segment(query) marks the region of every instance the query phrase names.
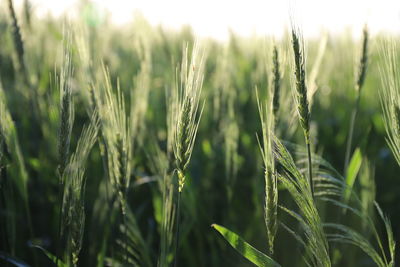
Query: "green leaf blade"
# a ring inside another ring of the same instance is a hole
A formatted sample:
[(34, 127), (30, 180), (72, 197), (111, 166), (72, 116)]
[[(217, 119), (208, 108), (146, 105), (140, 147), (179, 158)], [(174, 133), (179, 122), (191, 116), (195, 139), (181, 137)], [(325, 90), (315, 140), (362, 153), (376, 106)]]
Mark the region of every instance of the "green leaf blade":
[(60, 260), (62, 259), (57, 259), (57, 257), (44, 248), (40, 246), (36, 245), (32, 245), (33, 248), (36, 248), (42, 251), (53, 263), (57, 265), (57, 267), (67, 267), (69, 266)]
[(258, 250), (249, 244), (245, 241), (239, 236), (235, 233), (224, 227), (213, 223), (212, 227), (221, 234), (228, 243), (245, 258), (257, 266), (262, 267), (280, 267), (281, 265), (276, 262), (271, 258)]
[(346, 188), (343, 195), (345, 203), (349, 203), (348, 202), (350, 198), (353, 186), (361, 166), (362, 162), (362, 155), (360, 149), (361, 148), (357, 148), (353, 154), (350, 163), (346, 172), (346, 178), (345, 182), (346, 184)]

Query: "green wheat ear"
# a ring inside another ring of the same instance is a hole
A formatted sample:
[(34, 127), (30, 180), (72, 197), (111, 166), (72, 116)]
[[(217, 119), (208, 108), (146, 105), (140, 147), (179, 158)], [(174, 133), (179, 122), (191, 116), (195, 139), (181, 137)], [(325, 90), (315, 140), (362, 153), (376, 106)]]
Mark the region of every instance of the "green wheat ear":
[(204, 76), (204, 54), (199, 48), (199, 44), (196, 42), (193, 47), (190, 64), (188, 60), (188, 47), (185, 48), (182, 61), (180, 73), (180, 86), (175, 85), (174, 92), (169, 96), (173, 96), (171, 106), (168, 110), (168, 114), (167, 123), (169, 127), (168, 136), (173, 138), (173, 141), (169, 142), (173, 149), (178, 177), (178, 190), (176, 227), (175, 242), (174, 265), (176, 267), (178, 260), (179, 235), (180, 217), (180, 199), (185, 183), (186, 177), (185, 172), (191, 157), (204, 105), (199, 112), (199, 106), (200, 98)]
[(312, 195), (314, 195), (314, 189), (312, 175), (311, 145), (310, 144), (310, 115), (308, 99), (307, 94), (306, 77), (305, 70), (305, 60), (304, 45), (302, 37), (298, 30), (296, 30), (294, 25), (292, 25), (292, 45), (294, 57), (295, 66), (295, 87), (296, 91), (295, 94), (295, 98), (297, 105), (297, 109), (299, 117), (299, 121), (304, 133), (307, 148), (308, 156), (309, 185)]
[(10, 14), (12, 27), (12, 32), (13, 40), (16, 51), (20, 71), (25, 74), (26, 68), (25, 70), (24, 51), (24, 46), (22, 38), (21, 33), (20, 27), (16, 16), (12, 0), (8, 0), (8, 6)]
[(127, 169), (127, 154), (123, 139), (122, 140), (121, 134), (117, 133), (117, 135), (115, 147), (116, 147), (117, 169), (119, 179), (119, 183), (117, 184), (119, 197), (120, 197), (121, 207), (122, 214), (125, 215), (126, 213), (126, 201), (125, 197), (127, 188), (127, 176), (128, 178)]
[(296, 79), (295, 83), (296, 95), (297, 109), (298, 111), (300, 124), (303, 130), (305, 138), (307, 145), (310, 141), (310, 136), (309, 132), (310, 128), (309, 122), (310, 120), (309, 105), (307, 95), (306, 78), (305, 69), (304, 46), (302, 42), (302, 38), (296, 29), (292, 29), (292, 46), (294, 55), (295, 69), (295, 77)]
[(393, 115), (394, 113), (393, 120), (393, 130), (395, 134), (395, 135), (400, 136), (400, 109), (398, 105), (394, 105), (393, 108)]
[(349, 133), (346, 146), (344, 170), (346, 173), (349, 162), (352, 145), (353, 134), (356, 118), (358, 112), (361, 95), (361, 90), (364, 84), (366, 73), (368, 61), (368, 40), (369, 38), (368, 29), (366, 25), (363, 30), (363, 37), (361, 53), (360, 60), (358, 66), (358, 70), (356, 78), (355, 87), (357, 94), (354, 108), (351, 117), (350, 122)]
[(31, 27), (31, 17), (32, 9), (32, 5), (29, 0), (24, 0), (23, 7), (24, 16), (25, 22), (29, 30)]
[(72, 263), (72, 266), (77, 266), (78, 262), (79, 254), (81, 250), (83, 239), (85, 220), (85, 213), (84, 200), (86, 187), (85, 166), (91, 150), (93, 147), (97, 139), (99, 124), (97, 112), (94, 112), (92, 116), (89, 124), (84, 126), (80, 137), (77, 144), (76, 149), (69, 159), (63, 175), (64, 183), (61, 216), (62, 214), (61, 227), (62, 236), (65, 236), (65, 250), (66, 262)]
[(180, 88), (175, 86), (176, 91), (175, 96), (172, 113), (176, 127), (173, 131), (173, 135), (174, 139), (173, 144), (173, 148), (178, 176), (178, 189), (180, 193), (182, 191), (185, 183), (185, 171), (190, 161), (196, 137), (200, 119), (202, 114), (202, 107), (199, 111), (199, 105), (202, 86), (204, 75), (204, 55), (200, 51), (198, 43), (195, 43), (192, 53), (190, 65), (188, 59), (188, 47), (185, 48), (181, 68), (181, 75)]
[(70, 43), (71, 40), (70, 33), (67, 32), (68, 36), (63, 49), (63, 63), (59, 79), (60, 101), (60, 117), (59, 140), (58, 148), (59, 160), (59, 169), (58, 169), (60, 177), (62, 177), (68, 160), (69, 154), (70, 143), (71, 135), (74, 119), (74, 108), (72, 98), (72, 94), (71, 81), (73, 73), (72, 58)]
[(132, 166), (132, 158), (133, 154), (132, 147), (130, 118), (126, 109), (124, 95), (120, 87), (119, 82), (117, 82), (116, 91), (112, 86), (109, 72), (104, 65), (103, 67), (104, 81), (102, 81), (103, 86), (93, 88), (95, 104), (98, 108), (101, 125), (101, 130), (105, 144), (107, 153), (108, 167), (110, 182), (120, 197), (120, 201), (122, 212), (125, 212), (125, 195), (126, 191), (129, 186)]
[(273, 114), (275, 118), (275, 122), (276, 122), (279, 109), (280, 105), (280, 97), (281, 77), (280, 69), (279, 56), (278, 50), (276, 46), (277, 45), (274, 45), (273, 52), (273, 71), (272, 69), (273, 75), (273, 81), (272, 85), (273, 89)]
[(4, 148), (11, 154), (16, 161), (18, 173), (17, 177), (14, 181), (24, 201), (28, 201), (28, 180), (29, 176), (25, 165), (25, 161), (23, 156), (18, 137), (17, 127), (16, 126), (10, 112), (7, 101), (1, 78), (0, 79), (0, 135), (3, 141)]
[(400, 164), (400, 90), (400, 69), (398, 65), (398, 59), (397, 55), (398, 45), (394, 39), (390, 41), (385, 41), (382, 46), (381, 53), (384, 59), (383, 64), (380, 68), (380, 72), (382, 81), (382, 90), (379, 91), (381, 105), (382, 107), (386, 133), (387, 133), (387, 138), (386, 140), (399, 166)]
[(357, 79), (356, 84), (356, 90), (359, 91), (361, 90), (364, 84), (366, 73), (368, 61), (368, 43), (369, 35), (367, 26), (365, 26), (363, 30), (363, 37), (361, 54), (360, 61), (358, 67)]
[(277, 162), (281, 166), (281, 170), (278, 174), (279, 183), (286, 188), (292, 197), (297, 206), (300, 211), (294, 211), (280, 205), (280, 209), (298, 221), (305, 234), (304, 237), (291, 229), (283, 223), (281, 223), (282, 227), (286, 229), (291, 234), (305, 247), (304, 258), (307, 262), (311, 262), (310, 266), (323, 266), (328, 267), (332, 266), (329, 253), (329, 246), (326, 234), (325, 234), (321, 217), (314, 201), (314, 197), (310, 188), (309, 180), (305, 177), (297, 167), (291, 155), (279, 139), (272, 135), (273, 149), (274, 156)]
[(263, 102), (259, 99), (258, 91), (256, 89), (256, 94), (260, 119), (262, 128), (262, 144), (259, 144), (264, 164), (265, 193), (264, 214), (264, 218), (267, 230), (270, 255), (273, 255), (274, 251), (274, 242), (278, 227), (277, 209), (278, 205), (277, 173), (275, 167), (275, 163), (272, 146), (272, 137), (274, 129), (274, 122), (277, 120), (274, 118), (273, 105), (273, 99), (270, 91), (268, 95), (267, 101)]
[(185, 177), (184, 173), (180, 170), (177, 171), (178, 175), (178, 192), (182, 192), (185, 182)]
[[(73, 72), (71, 46), (71, 33), (67, 31), (66, 36), (63, 46), (63, 60), (61, 68), (61, 72), (59, 76), (56, 76), (57, 85), (60, 93), (60, 122), (58, 136), (58, 167), (57, 171), (59, 176), (59, 183), (60, 191), (59, 196), (61, 204), (60, 207), (60, 214), (62, 214), (64, 206), (64, 201), (65, 193), (68, 193), (66, 189), (67, 188), (65, 179), (66, 175), (64, 174), (68, 165), (70, 154), (70, 142), (74, 119), (74, 107), (72, 99), (72, 92), (71, 83)], [(63, 223), (60, 216), (58, 234), (58, 238), (62, 238), (63, 230), (62, 231)], [(61, 247), (60, 239), (57, 242), (57, 256), (59, 256)]]

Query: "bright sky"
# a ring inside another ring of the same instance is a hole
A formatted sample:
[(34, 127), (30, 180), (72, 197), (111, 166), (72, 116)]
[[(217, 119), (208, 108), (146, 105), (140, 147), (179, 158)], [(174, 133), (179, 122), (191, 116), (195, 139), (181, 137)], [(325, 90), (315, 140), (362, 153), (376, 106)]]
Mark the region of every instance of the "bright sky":
[[(293, 12), (305, 36), (316, 36), (324, 29), (333, 32), (342, 32), (348, 28), (356, 35), (361, 32), (361, 28), (367, 22), (372, 34), (381, 31), (400, 33), (400, 0), (255, 0), (249, 0), (243, 1), (233, 0), (106, 0), (91, 0), (102, 10), (109, 10), (113, 22), (120, 24), (132, 21), (138, 10), (152, 24), (156, 25), (161, 24), (171, 28), (178, 28), (185, 24), (190, 24), (199, 36), (212, 37), (223, 40), (227, 38), (230, 29), (243, 36), (250, 36), (254, 34), (263, 35), (272, 35), (279, 37), (290, 23), (289, 14)], [(56, 16), (64, 12), (73, 13), (78, 5), (79, 0), (30, 0), (34, 7), (36, 14), (41, 15), (51, 12)], [(17, 6), (24, 0), (14, 0)]]

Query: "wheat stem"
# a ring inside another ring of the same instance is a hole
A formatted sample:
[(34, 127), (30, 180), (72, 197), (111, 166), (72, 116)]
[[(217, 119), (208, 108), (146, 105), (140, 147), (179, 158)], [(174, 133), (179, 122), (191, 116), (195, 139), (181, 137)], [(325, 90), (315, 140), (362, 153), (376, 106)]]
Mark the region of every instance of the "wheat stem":
[(59, 182), (59, 214), (58, 233), (56, 243), (56, 257), (57, 255), (56, 263), (60, 257), (61, 259), (62, 233), (62, 212), (64, 196), (64, 189), (65, 185), (64, 176), (65, 169), (67, 165), (69, 157), (70, 143), (74, 117), (74, 109), (72, 99), (72, 91), (70, 81), (73, 72), (72, 63), (72, 57), (70, 47), (71, 38), (68, 32), (66, 42), (63, 48), (63, 63), (61, 73), (59, 79), (60, 103), (60, 124), (58, 136), (58, 150), (59, 164), (58, 168)]
[(355, 122), (357, 115), (359, 107), (360, 97), (360, 95), (358, 94), (355, 105), (352, 112), (350, 122), (349, 131), (349, 135), (346, 144), (345, 160), (344, 171), (345, 176), (347, 171), (347, 170), (350, 159), (351, 150), (352, 144), (352, 138), (353, 140)]
[(307, 143), (307, 147), (308, 161), (309, 180), (310, 188), (312, 196), (314, 197), (314, 186), (312, 178), (312, 165), (311, 150), (310, 143)]
[(128, 260), (128, 247), (127, 249), (128, 244), (127, 241), (128, 243), (127, 230), (128, 230), (127, 227), (127, 223), (126, 216), (127, 216), (124, 208), (123, 210), (123, 214), (122, 212), (123, 217), (124, 233), (124, 247), (125, 261), (127, 264)]
[(355, 103), (350, 122), (348, 139), (347, 140), (345, 156), (344, 169), (344, 173), (346, 174), (350, 158), (354, 129), (356, 118), (359, 108), (361, 95), (361, 91), (364, 84), (366, 73), (368, 61), (368, 30), (365, 25), (363, 32), (363, 38), (361, 55), (358, 67), (357, 80), (356, 79), (355, 89), (357, 93), (357, 97)]
[(179, 249), (179, 245), (180, 227), (180, 209), (181, 195), (181, 191), (178, 192), (177, 205), (177, 212), (176, 225), (175, 240), (175, 244), (174, 263), (174, 267), (177, 267), (178, 265)]
[(278, 198), (277, 179), (276, 162), (273, 155), (272, 146), (272, 137), (275, 126), (274, 125), (275, 120), (273, 109), (273, 94), (271, 97), (272, 90), (267, 90), (267, 100), (264, 105), (260, 100), (257, 89), (256, 90), (256, 94), (258, 107), (262, 129), (262, 139), (263, 143), (262, 146), (258, 138), (261, 153), (264, 164), (265, 195), (264, 212), (264, 219), (267, 231), (269, 253), (272, 257), (274, 253), (274, 243), (278, 225), (277, 214)]
[(191, 62), (188, 61), (188, 46), (184, 50), (180, 76), (180, 88), (176, 83), (174, 97), (171, 104), (170, 110), (168, 113), (171, 117), (167, 118), (170, 123), (174, 123), (175, 125), (170, 124), (169, 135), (172, 139), (172, 143), (175, 160), (175, 168), (177, 172), (178, 180), (177, 218), (176, 225), (174, 266), (177, 266), (178, 251), (179, 243), (180, 207), (180, 203), (181, 193), (184, 187), (186, 178), (185, 171), (190, 161), (202, 112), (204, 105), (198, 110), (204, 75), (204, 59), (203, 54), (199, 52), (199, 45), (195, 43), (191, 57)]

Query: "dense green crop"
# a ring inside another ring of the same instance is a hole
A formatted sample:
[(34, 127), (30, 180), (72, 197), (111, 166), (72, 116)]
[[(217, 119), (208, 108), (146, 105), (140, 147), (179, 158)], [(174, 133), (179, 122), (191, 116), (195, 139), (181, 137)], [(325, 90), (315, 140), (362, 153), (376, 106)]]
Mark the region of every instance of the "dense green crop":
[(395, 226), (400, 224), (400, 182), (397, 176), (400, 166), (400, 75), (397, 39), (370, 35), (366, 27), (360, 41), (347, 35), (321, 35), (320, 39), (306, 40), (295, 26), (279, 41), (262, 38), (242, 38), (232, 33), (228, 42), (197, 39), (188, 27), (176, 32), (149, 25), (143, 18), (136, 18), (132, 24), (118, 27), (90, 17), (83, 8), (74, 20), (35, 17), (34, 9), (15, 10), (10, 0), (0, 3), (0, 266), (214, 266), (395, 266), (395, 239), (400, 233)]

